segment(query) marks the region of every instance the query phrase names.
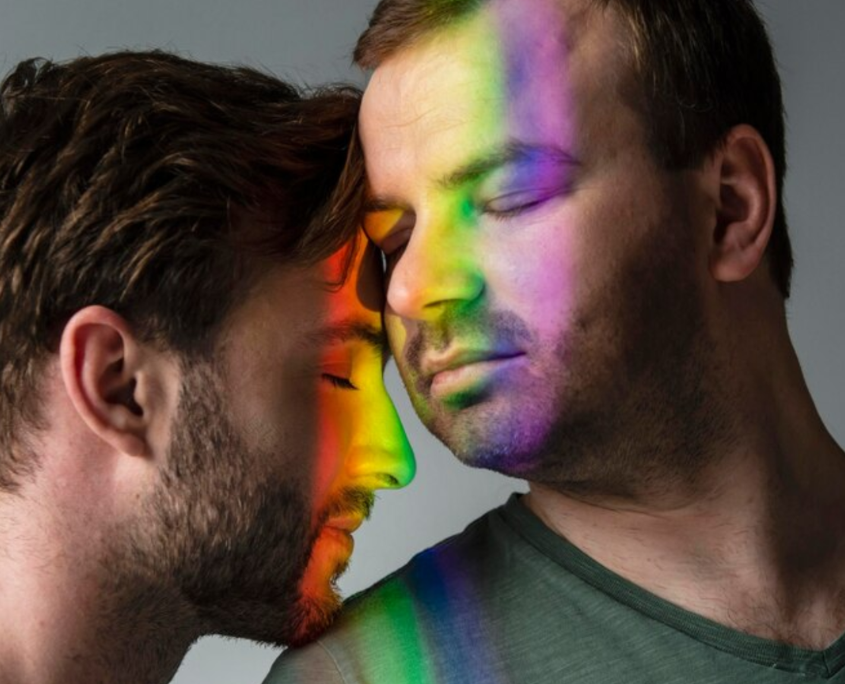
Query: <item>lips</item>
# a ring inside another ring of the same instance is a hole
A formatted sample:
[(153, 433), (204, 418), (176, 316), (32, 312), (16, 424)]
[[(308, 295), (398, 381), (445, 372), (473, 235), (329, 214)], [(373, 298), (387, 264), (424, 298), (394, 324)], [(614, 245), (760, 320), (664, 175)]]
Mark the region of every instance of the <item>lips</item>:
[(493, 361), (502, 361), (524, 355), (520, 350), (456, 350), (440, 356), (430, 357), (424, 361), (422, 369), (424, 377), (428, 380), (433, 379), (436, 375), (444, 372), (453, 371), (468, 365)]
[(352, 533), (360, 527), (363, 521), (363, 517), (342, 517), (329, 519), (323, 526), (320, 535), (322, 539), (332, 540), (333, 544), (338, 544), (343, 550), (345, 557), (352, 554), (354, 547), (354, 540)]
[(496, 350), (482, 349), (456, 351), (436, 357), (429, 357), (424, 361), (422, 383), (430, 396), (446, 401), (451, 401), (450, 397), (469, 396), (467, 392), (474, 394), (482, 393), (506, 373), (514, 368), (525, 356), (524, 352), (512, 349)]
[(364, 518), (357, 516), (348, 516), (344, 517), (340, 517), (330, 519), (325, 523), (324, 527), (335, 529), (346, 533), (351, 534), (357, 530), (362, 525)]

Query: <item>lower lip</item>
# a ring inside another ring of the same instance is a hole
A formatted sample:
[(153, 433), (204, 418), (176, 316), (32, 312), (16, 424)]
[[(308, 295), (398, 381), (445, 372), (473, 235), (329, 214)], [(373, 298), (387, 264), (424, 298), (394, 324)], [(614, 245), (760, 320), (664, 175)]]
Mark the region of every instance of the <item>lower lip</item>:
[(481, 390), (503, 373), (512, 369), (524, 361), (525, 356), (521, 354), (516, 356), (498, 358), (470, 363), (451, 370), (439, 372), (433, 377), (430, 390), (433, 397), (442, 399), (460, 393)]
[(342, 546), (348, 550), (349, 554), (351, 554), (354, 548), (354, 540), (351, 533), (337, 528), (329, 527), (324, 527), (321, 533), (321, 537), (328, 539)]

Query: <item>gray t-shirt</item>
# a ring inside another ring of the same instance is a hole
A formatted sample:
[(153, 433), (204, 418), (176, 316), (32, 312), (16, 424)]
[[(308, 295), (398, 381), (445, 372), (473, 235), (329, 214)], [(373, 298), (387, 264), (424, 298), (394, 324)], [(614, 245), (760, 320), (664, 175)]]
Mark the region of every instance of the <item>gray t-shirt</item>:
[(810, 651), (737, 632), (666, 602), (606, 569), (549, 529), (515, 495), (504, 505), (472, 523), (465, 531), (416, 556), (406, 566), (349, 600), (337, 625), (312, 645), (282, 654), (264, 684), (331, 683), (360, 684), (456, 684), (460, 683), (519, 684), (790, 684), (813, 682), (845, 684), (845, 634), (824, 651)]

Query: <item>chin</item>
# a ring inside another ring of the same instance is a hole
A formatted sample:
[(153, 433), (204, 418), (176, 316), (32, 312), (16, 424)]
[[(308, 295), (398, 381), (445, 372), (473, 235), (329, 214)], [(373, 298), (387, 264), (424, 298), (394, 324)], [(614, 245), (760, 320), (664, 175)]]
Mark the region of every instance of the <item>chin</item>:
[(347, 569), (349, 561), (349, 552), (331, 539), (326, 539), (321, 536), (315, 544), (308, 564), (300, 584), (300, 594), (294, 612), (294, 622), (291, 636), (288, 640), (290, 646), (299, 646), (314, 640), (332, 624), (337, 617), (342, 607), (342, 599), (335, 582)]
[(518, 405), (503, 397), (494, 398), (453, 411), (440, 410), (427, 426), (438, 439), (462, 462), (471, 467), (486, 469), (522, 479), (537, 467), (540, 453), (544, 452), (548, 444), (553, 426), (547, 407), (534, 402), (523, 401)]
[(307, 644), (316, 639), (333, 624), (340, 612), (342, 604), (342, 600), (337, 592), (331, 590), (320, 596), (304, 595), (300, 597), (294, 612), (294, 623), (287, 639), (286, 646), (297, 647)]

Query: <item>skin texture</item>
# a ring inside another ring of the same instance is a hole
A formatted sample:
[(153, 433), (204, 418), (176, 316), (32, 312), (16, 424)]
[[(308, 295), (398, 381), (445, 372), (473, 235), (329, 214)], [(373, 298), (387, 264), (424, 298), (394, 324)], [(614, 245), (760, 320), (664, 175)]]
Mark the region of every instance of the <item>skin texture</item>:
[(77, 313), (65, 327), (59, 357), (49, 366), (44, 388), (51, 424), (33, 443), (44, 457), (37, 477), (13, 500), (0, 501), (2, 615), (16, 616), (14, 624), (2, 624), (1, 682), (168, 682), (192, 641), (211, 632), (280, 644), (295, 643), (324, 628), (340, 606), (333, 579), (345, 568), (353, 547), (351, 533), (369, 513), (375, 489), (405, 486), (414, 475), (413, 455), (381, 377), (387, 353), (381, 321), (383, 294), (376, 252), (360, 239), (351, 273), (341, 287), (337, 286), (343, 253), (311, 269), (264, 264), (248, 297), (228, 318), (213, 359), (189, 361), (135, 339), (128, 324), (109, 310), (94, 306)]
[[(227, 538), (244, 540), (244, 559), (260, 559), (264, 570), (233, 571), (217, 580), (217, 594), (210, 603), (222, 606), (241, 576), (246, 577), (245, 601), (272, 589), (283, 558), (273, 558), (272, 549), (289, 559), (297, 545), (308, 550), (305, 568), (298, 568), (291, 577), (302, 578), (294, 607), (267, 615), (273, 621), (265, 626), (259, 616), (239, 615), (237, 632), (253, 632), (249, 638), (287, 644), (309, 639), (327, 626), (341, 605), (332, 581), (345, 568), (352, 550), (351, 537), (334, 526), (355, 527), (369, 515), (376, 489), (405, 486), (414, 474), (413, 456), (396, 411), (385, 390), (381, 374), (388, 355), (380, 313), (384, 298), (375, 250), (362, 239), (352, 271), (341, 289), (331, 292), (323, 284), (341, 279), (342, 252), (323, 266), (322, 273), (300, 270), (269, 272), (248, 303), (233, 318), (222, 342), (229, 410), (245, 441), (241, 453), (253, 454), (251, 463), (244, 463), (244, 491), (264, 486), (274, 472), (282, 486), (299, 491), (299, 510), (311, 512), (286, 543), (246, 543), (247, 536), (230, 532)], [(203, 490), (215, 492), (218, 505), (227, 505), (231, 483), (237, 476), (235, 471)], [(256, 534), (277, 534), (256, 510), (250, 515)], [(269, 496), (267, 507), (271, 511), (284, 496)], [(269, 605), (291, 605), (277, 596)], [(310, 283), (310, 293), (296, 283)], [(303, 296), (289, 297), (294, 290)]]
[(699, 167), (671, 173), (657, 166), (646, 145), (642, 124), (624, 96), (630, 75), (624, 23), (610, 11), (593, 10), (583, 0), (493, 0), (476, 14), (430, 35), (386, 59), (374, 72), (362, 106), (361, 125), (371, 196), (365, 231), (384, 251), (388, 266), (386, 325), (399, 368), (416, 409), (427, 426), (464, 462), (528, 479), (531, 491), (524, 501), (553, 529), (613, 570), (676, 604), (743, 631), (814, 648), (824, 648), (845, 630), (845, 548), (840, 540), (845, 516), (845, 456), (826, 431), (813, 406), (788, 336), (783, 303), (763, 261), (776, 207), (772, 157), (756, 130), (740, 124)]
[[(678, 441), (712, 440), (727, 419), (708, 406), (698, 383), (706, 363), (699, 348), (707, 344), (702, 297), (695, 276), (701, 260), (683, 197), (689, 180), (660, 173), (645, 147), (639, 120), (631, 109), (619, 105), (613, 78), (625, 59), (609, 40), (595, 41), (572, 53), (556, 40), (531, 41), (557, 13), (551, 4), (517, 22), (509, 5), (464, 27), (455, 53), (436, 49), (450, 38), (439, 36), (422, 58), (418, 51), (404, 53), (375, 72), (362, 118), (374, 196), (400, 197), (411, 206), (369, 215), (367, 233), (388, 250), (403, 239), (401, 258), (392, 253), (387, 323), (404, 378), (417, 407), (435, 433), (465, 462), (540, 481), (562, 482), (583, 488), (626, 489), (630, 481), (662, 466), (651, 459), (680, 458)], [(479, 349), (498, 355), (522, 355), (439, 390), (426, 373), (426, 365), (456, 352)], [(551, 160), (536, 153), (454, 188), (442, 189), (441, 179), (513, 141), (557, 151)], [(638, 434), (659, 434), (666, 442), (660, 450), (622, 455), (610, 466), (596, 448), (596, 440), (640, 442)], [(574, 75), (588, 67), (599, 72), (599, 84), (581, 84)], [(690, 416), (695, 418), (702, 436), (675, 434)], [(515, 26), (504, 42), (488, 39), (503, 25)], [(395, 222), (413, 224), (413, 231), (396, 230)], [(558, 453), (562, 441), (568, 444), (565, 460)]]

